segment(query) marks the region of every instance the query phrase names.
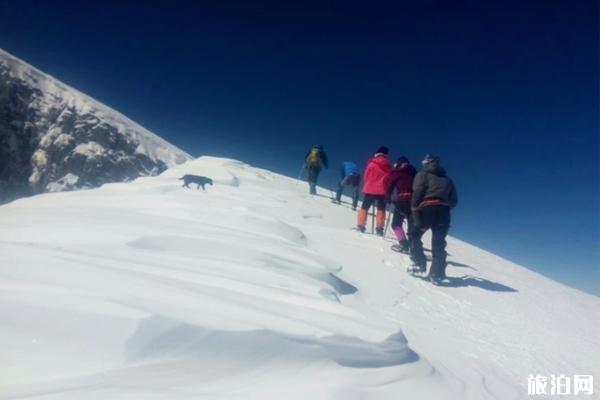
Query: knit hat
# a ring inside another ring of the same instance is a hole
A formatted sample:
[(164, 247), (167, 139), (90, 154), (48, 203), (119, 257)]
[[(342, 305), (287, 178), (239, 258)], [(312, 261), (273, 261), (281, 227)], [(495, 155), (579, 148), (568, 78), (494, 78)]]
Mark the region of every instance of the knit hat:
[(408, 165), (409, 161), (408, 158), (406, 156), (402, 156), (400, 157), (399, 157), (396, 163), (397, 165), (401, 165), (405, 163), (407, 163)]
[(440, 159), (439, 157), (431, 154), (426, 154), (423, 160), (422, 159), (422, 164), (424, 165), (432, 163), (439, 163)]
[(389, 153), (389, 149), (385, 146), (380, 146), (375, 153), (376, 154), (380, 153), (388, 155), (387, 154)]

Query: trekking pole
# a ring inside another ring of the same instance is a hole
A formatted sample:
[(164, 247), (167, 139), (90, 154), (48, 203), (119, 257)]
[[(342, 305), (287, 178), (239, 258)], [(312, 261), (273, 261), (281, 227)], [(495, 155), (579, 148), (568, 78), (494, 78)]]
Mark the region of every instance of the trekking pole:
[(306, 165), (307, 164), (303, 163), (300, 169), (298, 176), (298, 180), (301, 180), (302, 179), (302, 175), (306, 167)]
[(384, 240), (385, 239), (387, 232), (389, 226), (391, 222), (393, 212), (395, 212), (395, 206), (393, 205), (392, 204), (391, 211), (388, 212), (386, 220), (385, 228), (383, 236)]
[(332, 188), (334, 187), (331, 177), (329, 180), (330, 185), (329, 189), (331, 193), (331, 199), (332, 201), (336, 198), (334, 192)]
[(373, 211), (373, 213), (371, 215), (372, 219), (371, 217), (372, 224), (371, 225), (372, 230), (371, 228), (371, 234), (374, 234), (375, 217), (375, 211)]

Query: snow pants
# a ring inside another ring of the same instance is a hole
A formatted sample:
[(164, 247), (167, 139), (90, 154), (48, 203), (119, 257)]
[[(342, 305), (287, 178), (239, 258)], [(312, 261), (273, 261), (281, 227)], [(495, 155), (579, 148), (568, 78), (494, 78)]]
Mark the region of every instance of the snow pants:
[(309, 193), (315, 195), (316, 193), (316, 187), (318, 178), (320, 171), (320, 167), (308, 167), (308, 175)]
[(446, 260), (447, 254), (445, 250), (446, 246), (446, 237), (448, 233), (450, 225), (450, 208), (445, 205), (430, 205), (424, 207), (419, 211), (413, 213), (413, 229), (409, 231), (410, 253), (411, 258), (415, 264), (422, 266), (426, 266), (426, 259), (421, 238), (429, 228), (432, 232), (432, 262), (429, 273), (433, 277), (441, 278), (445, 277)]
[(391, 227), (400, 243), (408, 239), (407, 238), (403, 228), (403, 223), (404, 219), (407, 219), (408, 227), (407, 232), (410, 232), (412, 228), (412, 219), (410, 218), (411, 210), (410, 200), (400, 201), (394, 203), (395, 208), (391, 223)]
[(384, 228), (385, 220), (385, 207), (386, 209), (385, 196), (383, 195), (379, 195), (365, 194), (363, 200), (361, 207), (358, 213), (358, 218), (357, 225), (360, 226), (365, 227), (369, 209), (374, 202), (377, 208), (376, 219), (376, 226), (378, 230)]
[(356, 209), (358, 201), (359, 193), (360, 179), (360, 175), (356, 174), (350, 174), (341, 180), (338, 185), (338, 189), (336, 195), (336, 200), (338, 203), (341, 202), (341, 197), (345, 186), (348, 186), (352, 188), (352, 205), (353, 209)]

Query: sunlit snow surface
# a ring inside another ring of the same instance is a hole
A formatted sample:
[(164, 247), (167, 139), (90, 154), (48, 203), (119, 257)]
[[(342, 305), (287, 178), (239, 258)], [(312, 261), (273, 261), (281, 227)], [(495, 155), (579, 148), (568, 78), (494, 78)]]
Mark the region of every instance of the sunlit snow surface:
[[(356, 216), (347, 205), (333, 206), (325, 189), (320, 189), (321, 196), (310, 197), (306, 184), (232, 160), (204, 157), (170, 169), (158, 177), (107, 185), (95, 190), (41, 195), (0, 206), (0, 399), (526, 399), (528, 374), (591, 374), (600, 379), (600, 299), (561, 285), (521, 267), (455, 239), (449, 238), (450, 285), (437, 287), (404, 272), (408, 257), (388, 250), (393, 242), (351, 231)], [(188, 173), (212, 177), (216, 184), (204, 190), (182, 188), (179, 177)]]

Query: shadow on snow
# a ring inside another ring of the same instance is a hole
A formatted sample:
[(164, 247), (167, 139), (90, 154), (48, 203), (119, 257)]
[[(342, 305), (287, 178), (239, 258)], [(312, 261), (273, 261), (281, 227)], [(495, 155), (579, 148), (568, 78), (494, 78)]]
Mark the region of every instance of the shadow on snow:
[[(508, 286), (482, 278), (467, 275), (460, 277), (448, 277), (444, 280), (438, 283), (436, 286), (453, 288), (468, 287), (476, 287), (485, 290), (496, 292), (516, 293), (518, 290)], [(428, 276), (414, 275), (411, 276), (429, 282)]]
[(499, 292), (503, 292), (514, 293), (519, 291), (508, 286), (495, 282), (482, 278), (471, 276), (463, 276), (461, 277), (449, 277), (445, 280), (439, 283), (439, 286), (450, 287), (477, 287), (485, 290)]

